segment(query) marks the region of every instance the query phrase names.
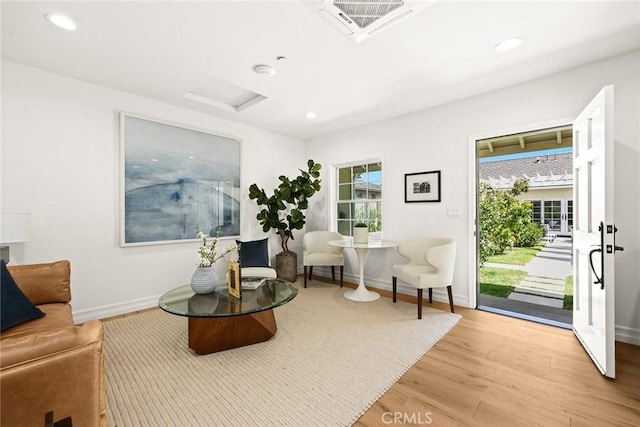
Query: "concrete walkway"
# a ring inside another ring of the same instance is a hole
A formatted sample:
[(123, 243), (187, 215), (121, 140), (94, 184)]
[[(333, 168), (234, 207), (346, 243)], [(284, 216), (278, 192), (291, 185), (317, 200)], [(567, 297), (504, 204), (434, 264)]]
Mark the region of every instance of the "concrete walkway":
[(548, 243), (526, 266), (492, 263), (484, 263), (489, 267), (524, 270), (528, 272), (528, 276), (515, 289), (508, 297), (508, 299), (518, 301), (558, 308), (563, 308), (565, 281), (567, 276), (572, 275), (572, 242), (570, 238), (559, 237)]

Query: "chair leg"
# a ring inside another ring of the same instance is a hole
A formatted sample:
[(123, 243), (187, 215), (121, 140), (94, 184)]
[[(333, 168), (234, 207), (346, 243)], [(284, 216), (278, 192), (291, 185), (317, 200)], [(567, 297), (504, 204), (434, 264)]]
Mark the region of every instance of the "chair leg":
[(392, 295), (393, 303), (396, 303), (397, 299), (397, 279), (394, 275), (394, 277), (392, 277)]
[(340, 286), (342, 289), (343, 285), (344, 268), (344, 267), (342, 264), (340, 267)]
[(417, 293), (418, 299), (417, 303), (418, 307), (418, 319), (422, 319), (422, 314), (423, 294), (423, 290), (422, 288), (418, 288)]
[(309, 269), (309, 280), (312, 280), (312, 272), (313, 266), (310, 266)]
[(432, 288), (429, 288), (428, 291), (429, 303), (432, 304)]
[(335, 282), (335, 275), (334, 266), (331, 266), (332, 277), (332, 281)]
[(304, 288), (308, 287), (307, 286), (307, 267), (305, 264), (304, 269), (304, 275), (303, 273), (304, 279)]
[(449, 300), (451, 312), (454, 313), (454, 307), (452, 293), (452, 287), (450, 284), (447, 288)]

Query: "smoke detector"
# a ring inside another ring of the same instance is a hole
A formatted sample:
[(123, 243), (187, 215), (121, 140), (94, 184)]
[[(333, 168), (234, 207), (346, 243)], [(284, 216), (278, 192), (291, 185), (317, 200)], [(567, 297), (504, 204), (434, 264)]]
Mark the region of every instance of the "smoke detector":
[(259, 75), (263, 77), (269, 77), (275, 74), (275, 70), (271, 66), (267, 65), (256, 65), (253, 69), (254, 72)]
[(410, 16), (437, 0), (322, 0), (317, 12), (351, 39), (358, 43), (368, 38), (374, 34)]

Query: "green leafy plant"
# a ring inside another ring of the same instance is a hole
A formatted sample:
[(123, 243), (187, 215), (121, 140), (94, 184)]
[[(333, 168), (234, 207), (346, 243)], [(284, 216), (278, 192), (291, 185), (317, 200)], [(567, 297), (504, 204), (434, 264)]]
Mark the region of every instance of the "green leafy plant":
[(308, 208), (309, 199), (321, 188), (320, 171), (321, 165), (309, 159), (307, 163), (307, 171), (300, 169), (300, 175), (292, 180), (283, 175), (279, 177), (280, 183), (271, 196), (267, 196), (266, 192), (254, 183), (249, 188), (249, 198), (256, 201), (259, 206), (265, 206), (256, 216), (265, 233), (272, 229), (280, 236), (282, 250), (289, 253), (288, 244), (289, 239), (294, 239), (293, 230), (301, 230), (307, 221), (303, 210)]
[(517, 195), (528, 190), (528, 180), (517, 180), (510, 192), (496, 189), (482, 182), (479, 187), (479, 254), (480, 262), (484, 263), (490, 256), (504, 253), (505, 249), (517, 246), (534, 246), (543, 234), (541, 226), (532, 220), (532, 205), (530, 201), (519, 201)]

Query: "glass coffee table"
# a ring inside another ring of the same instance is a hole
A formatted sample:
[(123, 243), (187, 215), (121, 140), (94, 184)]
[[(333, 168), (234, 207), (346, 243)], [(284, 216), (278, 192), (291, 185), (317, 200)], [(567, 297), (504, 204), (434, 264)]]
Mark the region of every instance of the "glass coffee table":
[(297, 295), (298, 289), (290, 282), (279, 279), (267, 278), (264, 284), (254, 290), (243, 290), (241, 299), (229, 296), (226, 281), (219, 281), (215, 291), (209, 294), (200, 295), (193, 292), (190, 285), (185, 285), (172, 290), (161, 296), (158, 304), (161, 309), (171, 314), (188, 317), (188, 347), (199, 354), (207, 354), (266, 341), (273, 337), (277, 330), (273, 309), (290, 301)]

